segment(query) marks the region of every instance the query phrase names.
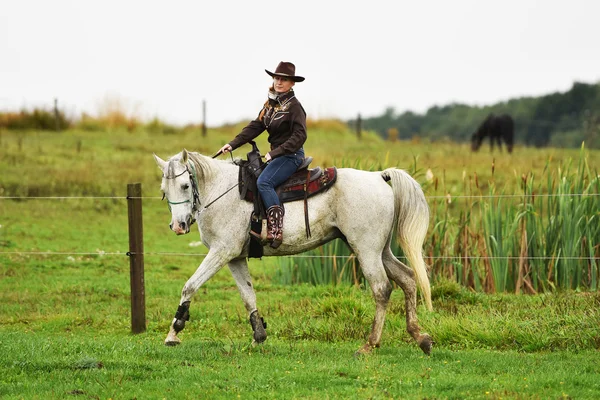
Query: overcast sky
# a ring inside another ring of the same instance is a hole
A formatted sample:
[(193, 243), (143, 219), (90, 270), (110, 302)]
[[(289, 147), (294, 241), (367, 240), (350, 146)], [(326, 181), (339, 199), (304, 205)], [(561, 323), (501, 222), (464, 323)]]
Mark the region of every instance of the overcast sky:
[(401, 111), (425, 112), (431, 106), (458, 102), (473, 105), (485, 105), (519, 96), (535, 96), (569, 89), (575, 81), (594, 83), (600, 81), (600, 0), (413, 1), (350, 1), (304, 0), (298, 1), (214, 0), (210, 1), (0, 0), (0, 111), (51, 106), (54, 98), (74, 118), (84, 111), (95, 115), (110, 103), (120, 102), (123, 110), (146, 120), (155, 116), (174, 124), (202, 121), (202, 100), (207, 101), (207, 122), (210, 127), (254, 118), (265, 99), (271, 79), (263, 70), (274, 70), (280, 60), (295, 62), (297, 74), (307, 79), (294, 87), (310, 118), (353, 118), (360, 112), (363, 117), (381, 115), (388, 106)]

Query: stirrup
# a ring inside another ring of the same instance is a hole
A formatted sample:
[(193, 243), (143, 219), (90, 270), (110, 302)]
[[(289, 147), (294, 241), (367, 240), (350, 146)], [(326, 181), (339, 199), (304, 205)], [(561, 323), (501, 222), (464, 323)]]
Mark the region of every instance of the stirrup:
[(257, 233), (250, 229), (249, 234), (260, 242), (263, 246), (267, 244), (268, 242), (261, 235)]

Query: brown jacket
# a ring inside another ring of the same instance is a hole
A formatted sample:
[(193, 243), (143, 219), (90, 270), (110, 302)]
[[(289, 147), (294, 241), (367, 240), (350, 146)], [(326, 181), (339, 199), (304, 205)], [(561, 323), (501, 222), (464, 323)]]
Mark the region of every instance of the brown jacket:
[(301, 104), (297, 99), (293, 90), (275, 100), (269, 100), (261, 110), (257, 118), (249, 123), (229, 144), (234, 150), (260, 135), (266, 129), (269, 135), (268, 140), (271, 146), (270, 154), (273, 159), (282, 155), (294, 153), (302, 147), (307, 138), (306, 127), (306, 114)]

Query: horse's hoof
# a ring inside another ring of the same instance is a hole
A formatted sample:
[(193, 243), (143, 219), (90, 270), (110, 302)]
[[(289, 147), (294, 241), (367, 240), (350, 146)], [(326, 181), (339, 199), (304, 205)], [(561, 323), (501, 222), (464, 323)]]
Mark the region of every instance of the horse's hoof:
[(354, 357), (356, 358), (370, 354), (375, 347), (368, 343), (367, 343), (354, 353)]
[(360, 358), (365, 356), (369, 353), (365, 353), (360, 350), (362, 349), (360, 349), (356, 351), (353, 356), (355, 358)]
[(180, 344), (181, 342), (181, 340), (176, 336), (169, 335), (165, 340), (164, 344), (167, 346), (176, 346)]
[(425, 354), (429, 356), (431, 352), (434, 342), (432, 338), (428, 334), (424, 333), (420, 337), (418, 342), (419, 346)]

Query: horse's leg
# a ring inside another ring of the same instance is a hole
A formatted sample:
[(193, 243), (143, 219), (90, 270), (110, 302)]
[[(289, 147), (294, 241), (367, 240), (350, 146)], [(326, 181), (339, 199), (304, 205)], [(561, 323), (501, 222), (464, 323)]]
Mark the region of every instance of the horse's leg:
[(219, 251), (211, 249), (203, 261), (195, 272), (186, 283), (183, 288), (179, 307), (171, 324), (169, 332), (165, 341), (165, 345), (177, 345), (182, 341), (176, 336), (185, 326), (185, 322), (189, 320), (189, 310), (191, 298), (203, 284), (207, 281), (227, 262), (231, 259), (227, 251)]
[(249, 315), (250, 323), (253, 330), (253, 338), (256, 343), (261, 343), (265, 341), (267, 337), (266, 329), (266, 324), (258, 312), (256, 304), (256, 297), (248, 267), (246, 259), (243, 258), (230, 261), (229, 266), (231, 273), (235, 280), (241, 296), (242, 300)]
[(385, 272), (380, 254), (378, 254), (369, 249), (361, 251), (357, 249), (357, 257), (362, 268), (363, 274), (369, 283), (376, 303), (376, 309), (371, 331), (367, 343), (356, 352), (356, 355), (367, 354), (371, 352), (373, 348), (379, 347), (386, 314), (387, 307), (390, 297), (392, 291), (392, 287)]
[(407, 331), (416, 341), (425, 354), (429, 355), (433, 344), (432, 338), (426, 333), (420, 333), (420, 328), (418, 324), (416, 309), (417, 298), (416, 283), (414, 277), (414, 271), (403, 263), (396, 259), (388, 245), (383, 254), (383, 263), (388, 277), (401, 287), (404, 293), (405, 298), (406, 318)]

